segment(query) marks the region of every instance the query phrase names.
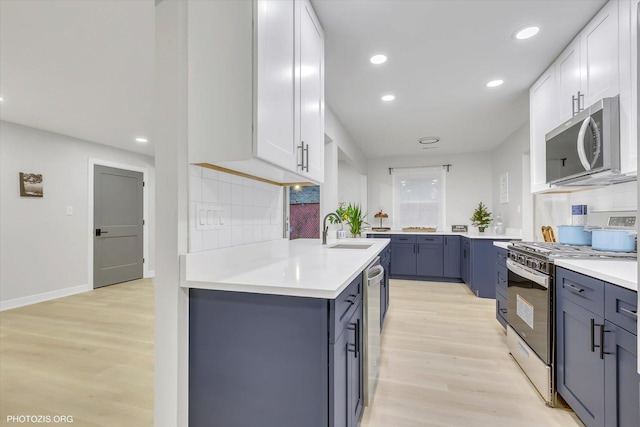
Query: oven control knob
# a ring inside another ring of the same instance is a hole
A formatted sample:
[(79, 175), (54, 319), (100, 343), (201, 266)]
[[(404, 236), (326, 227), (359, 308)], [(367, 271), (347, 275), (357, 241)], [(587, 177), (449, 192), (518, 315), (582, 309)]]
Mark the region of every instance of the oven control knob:
[(541, 268), (540, 267), (540, 261), (538, 260), (533, 260), (532, 263), (532, 268), (537, 269)]
[(522, 264), (524, 265), (525, 263), (525, 257), (523, 255), (519, 255), (517, 261)]
[(543, 261), (539, 261), (539, 263), (537, 264), (539, 264), (537, 268), (540, 270), (546, 270), (546, 263)]

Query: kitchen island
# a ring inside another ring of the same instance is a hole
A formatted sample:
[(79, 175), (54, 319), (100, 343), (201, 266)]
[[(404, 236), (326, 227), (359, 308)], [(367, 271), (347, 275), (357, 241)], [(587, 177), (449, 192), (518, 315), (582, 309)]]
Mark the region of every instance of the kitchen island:
[[(190, 254), (181, 258), (183, 275), (182, 286), (189, 289), (189, 426), (239, 426), (258, 425), (268, 427), (358, 426), (363, 410), (363, 287), (362, 272), (389, 244), (389, 239), (351, 239), (334, 241), (323, 247), (318, 239), (293, 241), (281, 240)], [(349, 248), (336, 248), (339, 243), (348, 244)]]

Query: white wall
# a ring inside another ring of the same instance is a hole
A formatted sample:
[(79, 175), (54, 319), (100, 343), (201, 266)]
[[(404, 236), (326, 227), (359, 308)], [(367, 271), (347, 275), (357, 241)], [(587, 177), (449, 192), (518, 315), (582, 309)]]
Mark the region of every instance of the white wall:
[[(197, 252), (283, 238), (283, 191), (282, 187), (198, 166), (190, 165), (189, 180), (189, 252)], [(216, 224), (209, 229), (198, 230), (196, 226), (202, 213), (209, 210), (216, 212), (212, 219)]]
[(362, 179), (363, 175), (345, 161), (338, 161), (338, 199), (339, 203), (343, 202), (347, 204), (352, 203), (360, 204), (361, 207), (365, 208), (367, 195), (366, 192), (366, 187), (363, 192), (362, 185)]
[[(500, 214), (506, 228), (521, 229), (523, 224), (522, 217), (525, 212), (522, 208), (523, 202), (523, 176), (522, 155), (529, 151), (529, 122), (524, 124), (508, 137), (495, 149), (491, 152), (493, 174), (492, 178), (493, 196), (493, 217)], [(509, 203), (500, 203), (500, 176), (508, 172)]]
[[(90, 158), (145, 168), (149, 170), (149, 181), (146, 187), (150, 209), (148, 217), (149, 243), (148, 270), (154, 270), (154, 223), (154, 197), (155, 191), (154, 158), (8, 122), (0, 121), (0, 188), (1, 192), (0, 223), (0, 298), (3, 309), (89, 290), (92, 276), (88, 266), (89, 224), (89, 162)], [(43, 173), (44, 198), (24, 198), (19, 196), (19, 172)], [(67, 207), (73, 207), (73, 216), (66, 215)]]
[[(407, 167), (434, 166), (446, 164), (452, 165), (446, 176), (446, 216), (445, 221), (448, 231), (452, 225), (467, 224), (472, 231), (470, 218), (479, 202), (483, 202), (493, 212), (492, 167), (491, 152), (477, 152), (479, 153), (460, 154), (426, 157), (373, 159), (369, 160), (368, 177), (368, 203), (372, 210), (378, 210), (381, 206), (386, 213), (392, 213), (392, 182), (388, 167)], [(388, 219), (393, 222), (393, 217)]]
[(341, 123), (338, 118), (328, 106), (325, 109), (325, 133), (330, 139), (336, 143), (338, 148), (342, 151), (342, 154), (348, 158), (350, 164), (362, 174), (367, 174), (367, 159), (362, 151), (355, 141)]

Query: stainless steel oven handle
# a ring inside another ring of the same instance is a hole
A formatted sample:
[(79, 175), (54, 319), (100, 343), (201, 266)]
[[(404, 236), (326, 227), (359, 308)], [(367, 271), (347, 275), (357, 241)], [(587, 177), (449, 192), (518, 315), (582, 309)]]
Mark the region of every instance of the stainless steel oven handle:
[(527, 268), (516, 263), (512, 259), (507, 259), (507, 266), (509, 270), (518, 275), (522, 277), (530, 280), (548, 289), (549, 285), (549, 276), (541, 274)]

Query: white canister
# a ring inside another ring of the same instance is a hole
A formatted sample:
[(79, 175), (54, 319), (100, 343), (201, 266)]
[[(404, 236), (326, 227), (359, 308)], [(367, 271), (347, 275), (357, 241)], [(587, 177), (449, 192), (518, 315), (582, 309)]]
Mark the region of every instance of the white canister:
[(572, 225), (578, 226), (579, 225), (587, 225), (587, 205), (572, 205)]

